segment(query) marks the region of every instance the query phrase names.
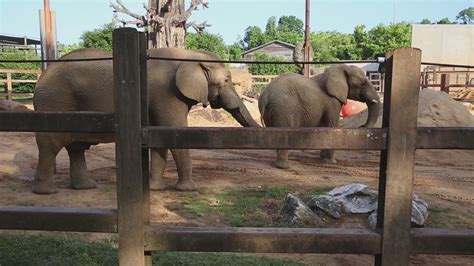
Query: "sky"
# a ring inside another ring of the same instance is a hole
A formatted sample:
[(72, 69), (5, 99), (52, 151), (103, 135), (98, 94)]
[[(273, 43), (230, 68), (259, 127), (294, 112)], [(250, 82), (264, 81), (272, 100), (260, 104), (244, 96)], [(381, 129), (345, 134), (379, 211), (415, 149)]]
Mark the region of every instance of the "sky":
[[(453, 21), (460, 10), (474, 5), (474, 0), (328, 0), (311, 0), (310, 14), (310, 25), (311, 31), (336, 31), (346, 33), (351, 33), (356, 25), (366, 25), (368, 29), (381, 23), (386, 24), (403, 21), (416, 23), (425, 18), (435, 21), (447, 17)], [(229, 44), (236, 42), (248, 26), (258, 26), (264, 30), (268, 18), (272, 16), (278, 17), (293, 15), (305, 21), (305, 0), (208, 0), (209, 8), (204, 10), (200, 9), (194, 12), (190, 19), (199, 23), (205, 21), (212, 26), (206, 30), (212, 33), (221, 35), (225, 42)], [(112, 11), (109, 0), (50, 0), (52, 10), (56, 12), (57, 39), (60, 43), (67, 44), (78, 43), (83, 32), (95, 29), (112, 21)], [(39, 10), (43, 8), (43, 0), (0, 0), (0, 34), (23, 36), (39, 39)], [(143, 4), (148, 0), (122, 0), (125, 6), (136, 13), (144, 14)], [(190, 1), (186, 0), (187, 8)]]

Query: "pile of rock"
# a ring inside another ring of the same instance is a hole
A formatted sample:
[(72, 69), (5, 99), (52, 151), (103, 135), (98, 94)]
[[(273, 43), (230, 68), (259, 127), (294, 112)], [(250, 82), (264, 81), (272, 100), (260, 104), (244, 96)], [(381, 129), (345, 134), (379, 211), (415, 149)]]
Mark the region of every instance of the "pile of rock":
[[(324, 194), (305, 197), (305, 201), (292, 194), (288, 194), (281, 212), (282, 220), (294, 226), (305, 226), (320, 227), (325, 226), (320, 216), (323, 213), (335, 219), (339, 219), (345, 215), (350, 214), (370, 214), (367, 222), (369, 227), (375, 228), (377, 217), (378, 193), (365, 185), (356, 183), (335, 188)], [(413, 193), (412, 206), (412, 215), (411, 220), (413, 226), (423, 226), (428, 216), (428, 204)]]

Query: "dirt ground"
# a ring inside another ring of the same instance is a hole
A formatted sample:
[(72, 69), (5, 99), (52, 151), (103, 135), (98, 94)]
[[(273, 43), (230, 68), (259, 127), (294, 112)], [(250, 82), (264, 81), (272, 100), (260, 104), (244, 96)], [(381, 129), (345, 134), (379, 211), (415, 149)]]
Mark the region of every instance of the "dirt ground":
[[(364, 183), (376, 189), (378, 182), (379, 152), (373, 151), (337, 151), (336, 156), (339, 164), (332, 165), (321, 162), (316, 151), (293, 151), (290, 155), (292, 168), (288, 170), (279, 170), (272, 165), (276, 153), (271, 150), (192, 150), (194, 180), (201, 186), (200, 192), (178, 192), (171, 190), (160, 192), (151, 192), (152, 215), (151, 219), (154, 224), (197, 226), (217, 226), (228, 225), (213, 217), (201, 217), (190, 219), (183, 216), (169, 207), (181, 198), (194, 193), (203, 193), (214, 194), (229, 188), (261, 188), (277, 186), (291, 187), (297, 191), (318, 187), (333, 187), (350, 183)], [(69, 164), (66, 151), (62, 150), (57, 158), (57, 172), (55, 182), (60, 192), (53, 195), (37, 195), (30, 192), (31, 184), (37, 162), (37, 150), (33, 133), (0, 133), (0, 205), (41, 206), (112, 208), (116, 207), (115, 153), (114, 144), (101, 144), (93, 147), (86, 153), (89, 173), (98, 183), (98, 189), (81, 191), (69, 189)], [(449, 228), (474, 228), (474, 151), (417, 151), (415, 170), (415, 193), (428, 202), (431, 210), (426, 226)], [(372, 264), (373, 260), (371, 256), (357, 255), (271, 255), (312, 264), (347, 265), (363, 265)], [(227, 114), (219, 111), (207, 112), (197, 110), (192, 112), (189, 120), (191, 126), (234, 126), (238, 125)], [(412, 264), (431, 265), (474, 265), (474, 256), (448, 256), (418, 255), (412, 257)], [(164, 179), (171, 184), (175, 182), (177, 177), (176, 168), (171, 156), (169, 156)], [(365, 227), (364, 223), (351, 223), (350, 226)]]

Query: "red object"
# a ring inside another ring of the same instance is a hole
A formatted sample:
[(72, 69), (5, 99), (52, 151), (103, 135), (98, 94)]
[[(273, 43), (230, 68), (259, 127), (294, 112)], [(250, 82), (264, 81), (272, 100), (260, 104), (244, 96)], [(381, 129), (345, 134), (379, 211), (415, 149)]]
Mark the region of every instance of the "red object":
[(345, 105), (344, 103), (341, 109), (341, 113), (342, 117), (353, 115), (360, 112), (361, 111), (361, 107), (359, 103), (348, 99)]

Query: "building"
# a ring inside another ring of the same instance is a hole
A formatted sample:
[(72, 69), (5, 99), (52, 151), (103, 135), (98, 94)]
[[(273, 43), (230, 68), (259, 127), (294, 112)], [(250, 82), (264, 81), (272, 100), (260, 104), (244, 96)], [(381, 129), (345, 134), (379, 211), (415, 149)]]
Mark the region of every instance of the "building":
[(464, 65), (474, 65), (474, 25), (448, 24), (422, 25), (418, 24), (414, 24), (412, 28), (412, 47), (420, 48), (422, 51), (422, 62), (428, 62)]
[(1, 36), (0, 34), (0, 53), (12, 53), (15, 51), (26, 51), (30, 50), (33, 51), (38, 54), (38, 53), (40, 49), (41, 48), (37, 47), (41, 45), (40, 40), (32, 39), (32, 38), (16, 36), (12, 35), (6, 35), (2, 34)]
[(269, 56), (280, 57), (285, 59), (288, 61), (293, 61), (293, 53), (295, 46), (291, 44), (278, 40), (274, 40), (259, 46), (251, 49), (242, 53), (243, 60), (252, 60), (255, 53), (265, 54)]

